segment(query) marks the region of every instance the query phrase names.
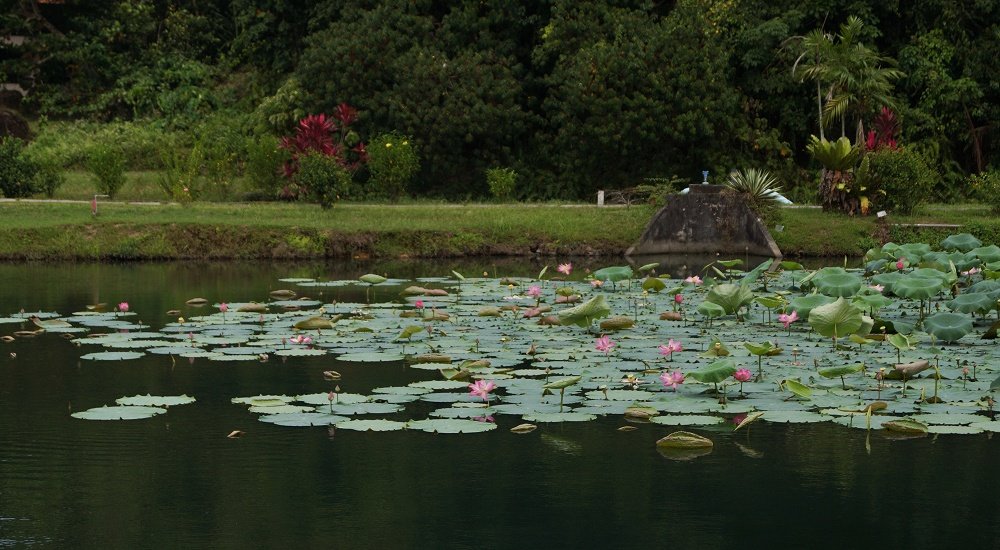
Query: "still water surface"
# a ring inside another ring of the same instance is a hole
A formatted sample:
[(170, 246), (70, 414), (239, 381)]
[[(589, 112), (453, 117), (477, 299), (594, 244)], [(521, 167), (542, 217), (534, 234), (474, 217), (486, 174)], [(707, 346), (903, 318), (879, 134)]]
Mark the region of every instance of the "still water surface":
[[(273, 426), (229, 401), (236, 396), (327, 391), (321, 372), (334, 368), (344, 374), (344, 391), (361, 393), (426, 377), (397, 365), (342, 364), (332, 356), (245, 363), (189, 362), (151, 355), (127, 362), (80, 362), (81, 349), (51, 334), (0, 346), (0, 547), (79, 548), (632, 548), (1000, 548), (1000, 442), (983, 436), (953, 436), (895, 441), (873, 432), (870, 453), (865, 450), (865, 432), (828, 424), (787, 426), (756, 423), (747, 434), (726, 428), (692, 430), (714, 439), (715, 452), (688, 462), (671, 461), (657, 453), (654, 442), (674, 429), (650, 424), (625, 434), (620, 417), (542, 427), (527, 436), (508, 432), (521, 419), (499, 416), (499, 430), (480, 434), (436, 435), (419, 432), (365, 433)], [(486, 261), (455, 264), (334, 264), (227, 263), (0, 265), (0, 318), (20, 310), (79, 311), (87, 303), (127, 301), (154, 329), (173, 319), (164, 314), (195, 295), (225, 301), (264, 299), (267, 291), (288, 286), (279, 277), (353, 278), (368, 272), (390, 272), (392, 276), (445, 275), (452, 269), (504, 275), (535, 275), (540, 265)], [(136, 394), (193, 395), (199, 400), (152, 419), (124, 422), (96, 422), (73, 419), (68, 414)], [(247, 432), (241, 440), (224, 437), (235, 428)], [(20, 327), (0, 324), (0, 333), (8, 334)]]

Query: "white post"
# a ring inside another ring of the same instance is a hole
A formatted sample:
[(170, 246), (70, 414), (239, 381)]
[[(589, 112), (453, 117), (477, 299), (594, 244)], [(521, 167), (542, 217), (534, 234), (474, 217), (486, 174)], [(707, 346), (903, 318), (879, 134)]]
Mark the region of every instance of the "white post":
[(604, 205), (605, 198), (605, 194), (604, 190), (599, 190), (597, 193), (597, 206), (599, 207), (603, 207)]

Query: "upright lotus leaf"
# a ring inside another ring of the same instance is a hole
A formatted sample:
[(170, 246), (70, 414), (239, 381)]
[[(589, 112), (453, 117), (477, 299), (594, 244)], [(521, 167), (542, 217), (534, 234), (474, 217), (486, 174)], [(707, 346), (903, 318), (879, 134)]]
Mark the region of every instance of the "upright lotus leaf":
[(990, 294), (995, 298), (1000, 298), (1000, 281), (994, 280), (984, 280), (976, 283), (969, 287), (967, 291), (969, 293), (986, 293)]
[(951, 235), (940, 242), (941, 248), (947, 250), (958, 250), (962, 252), (968, 252), (983, 245), (980, 240), (968, 233), (962, 233), (960, 234)]
[(860, 289), (862, 285), (862, 280), (857, 274), (851, 273), (840, 267), (828, 267), (818, 270), (812, 280), (815, 287), (821, 294), (834, 297), (847, 297), (855, 295)]
[(954, 312), (983, 314), (987, 313), (994, 308), (997, 304), (996, 300), (988, 293), (977, 293), (969, 292), (957, 296), (953, 299), (945, 303), (946, 307)]
[(294, 324), (294, 328), (301, 330), (333, 329), (335, 321), (322, 317), (313, 317), (299, 321)]
[(931, 251), (930, 245), (923, 243), (908, 243), (898, 247), (897, 253), (897, 257), (905, 257), (910, 264), (917, 264), (923, 256)]
[(803, 270), (804, 268), (800, 263), (792, 261), (781, 261), (779, 265), (780, 265), (781, 269), (791, 271)]
[(979, 258), (983, 263), (1000, 262), (1000, 247), (992, 243), (991, 245), (978, 247), (969, 251), (969, 253)]
[(562, 390), (576, 384), (582, 380), (582, 376), (570, 376), (553, 381), (542, 386), (543, 389), (553, 390), (557, 389)]
[(888, 263), (888, 259), (874, 259), (876, 260), (867, 261), (864, 267), (864, 272), (866, 276), (874, 274), (883, 271), (885, 267)]
[(863, 326), (862, 311), (843, 298), (838, 298), (835, 302), (812, 309), (809, 314), (808, 321), (813, 330), (824, 336), (833, 338), (834, 342), (840, 337), (845, 337), (859, 330)]
[(721, 317), (726, 314), (724, 307), (715, 303), (707, 301), (703, 301), (696, 309), (698, 313), (710, 319)]
[(594, 279), (606, 282), (610, 282), (614, 283), (620, 281), (627, 280), (631, 278), (633, 274), (631, 267), (627, 266), (613, 266), (599, 269), (593, 272)]
[(562, 287), (558, 287), (555, 292), (558, 296), (569, 297), (575, 295), (579, 293), (577, 290), (572, 287), (568, 286), (564, 286)]
[(733, 375), (736, 371), (735, 362), (731, 359), (720, 359), (696, 371), (688, 373), (687, 376), (699, 382), (706, 383), (717, 384), (724, 381)]
[(836, 300), (829, 296), (818, 294), (812, 294), (804, 296), (800, 296), (792, 299), (787, 309), (796, 312), (800, 318), (804, 318), (808, 319), (809, 315), (814, 308), (832, 303)]
[(404, 328), (396, 338), (398, 340), (410, 340), (412, 336), (420, 333), (425, 330), (423, 326), (417, 325), (409, 325)]
[(782, 382), (783, 386), (797, 396), (804, 399), (810, 399), (812, 394), (812, 389), (799, 381), (794, 379), (787, 379)]
[(972, 318), (967, 314), (944, 312), (940, 312), (926, 318), (923, 325), (925, 330), (939, 340), (946, 342), (954, 342), (972, 331), (973, 325)]
[(701, 357), (725, 357), (730, 355), (730, 351), (718, 337), (713, 337), (712, 341), (709, 345), (707, 350), (700, 354)]
[(756, 421), (766, 414), (762, 411), (756, 411), (748, 414), (746, 416), (733, 430), (736, 431), (747, 426)]
[(787, 304), (787, 300), (782, 296), (777, 295), (773, 296), (757, 296), (753, 300), (768, 309), (775, 309), (783, 306)]
[(457, 280), (462, 281), (466, 279), (462, 274), (454, 270), (451, 270), (451, 273), (455, 276)]
[(626, 316), (613, 316), (606, 319), (599, 324), (601, 330), (610, 330), (614, 331), (627, 329), (633, 327), (635, 324), (635, 320)]
[(583, 328), (588, 328), (596, 320), (608, 316), (611, 310), (603, 295), (598, 295), (585, 302), (571, 308), (561, 310), (558, 314), (559, 321), (561, 325), (567, 325), (574, 324)]
[(662, 438), (655, 443), (659, 447), (686, 449), (713, 447), (713, 442), (705, 437), (690, 432), (682, 431), (676, 431)]
[(654, 263), (649, 263), (639, 267), (637, 270), (640, 273), (646, 273), (651, 271), (659, 266), (659, 262), (652, 262)]
[(856, 295), (851, 301), (852, 304), (860, 308), (866, 309), (873, 312), (877, 312), (881, 308), (886, 307), (894, 303), (892, 299), (880, 293), (874, 291), (871, 293), (865, 293)]
[(714, 286), (709, 292), (705, 301), (717, 304), (722, 307), (727, 314), (731, 314), (736, 312), (742, 307), (751, 303), (754, 297), (753, 292), (746, 286), (727, 283), (723, 283)]
[(365, 283), (371, 285), (379, 284), (385, 282), (388, 278), (375, 274), (366, 274), (359, 277), (360, 281)]
[(642, 289), (651, 292), (659, 292), (665, 289), (667, 287), (661, 278), (655, 277), (650, 276), (643, 280)]
[(949, 286), (957, 281), (957, 274), (953, 265), (949, 265), (946, 269), (926, 268), (922, 267), (915, 269), (906, 276), (913, 277), (936, 278), (940, 280), (943, 286)]
[(858, 364), (834, 367), (819, 369), (817, 373), (826, 378), (840, 378), (842, 382), (842, 388), (847, 390), (844, 376), (855, 373), (860, 372), (864, 369), (864, 364), (858, 363)]
[(741, 285), (748, 285), (754, 283), (769, 267), (772, 264), (773, 260), (765, 260), (752, 270), (744, 275), (740, 282)]
[(944, 286), (943, 281), (938, 278), (930, 278), (913, 275), (909, 275), (901, 278), (892, 285), (892, 292), (898, 296), (905, 298), (917, 300), (926, 300), (934, 296), (941, 291)]

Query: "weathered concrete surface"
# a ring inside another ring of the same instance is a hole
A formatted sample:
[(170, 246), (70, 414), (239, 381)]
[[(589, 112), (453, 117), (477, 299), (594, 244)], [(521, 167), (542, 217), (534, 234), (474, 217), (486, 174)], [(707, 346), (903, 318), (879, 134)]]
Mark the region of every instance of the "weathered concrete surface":
[(626, 255), (690, 253), (708, 253), (734, 255), (748, 254), (780, 258), (781, 252), (764, 225), (738, 195), (720, 192), (722, 186), (708, 185), (693, 185), (688, 195), (671, 195), (668, 203), (655, 214), (637, 243), (626, 251)]

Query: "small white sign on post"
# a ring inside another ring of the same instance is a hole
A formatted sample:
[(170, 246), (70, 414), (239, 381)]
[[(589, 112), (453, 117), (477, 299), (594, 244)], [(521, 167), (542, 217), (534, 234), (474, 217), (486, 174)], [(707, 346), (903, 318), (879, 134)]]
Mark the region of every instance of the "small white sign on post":
[(883, 218), (887, 216), (887, 212), (884, 210), (876, 212), (877, 218)]
[(598, 207), (602, 207), (604, 206), (605, 198), (605, 194), (604, 190), (599, 190), (597, 193), (597, 205)]

